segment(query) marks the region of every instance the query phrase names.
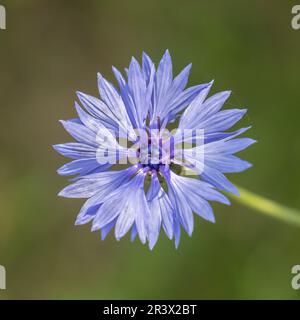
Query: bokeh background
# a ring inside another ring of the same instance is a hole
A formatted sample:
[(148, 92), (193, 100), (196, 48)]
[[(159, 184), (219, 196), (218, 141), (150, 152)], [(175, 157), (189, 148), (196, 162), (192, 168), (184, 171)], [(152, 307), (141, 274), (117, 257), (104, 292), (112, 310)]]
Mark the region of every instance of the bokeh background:
[(75, 117), (73, 105), (77, 89), (97, 96), (96, 74), (99, 70), (112, 81), (111, 65), (123, 68), (128, 64), (132, 55), (140, 58), (144, 49), (157, 63), (167, 47), (171, 52), (176, 73), (189, 62), (194, 62), (189, 84), (195, 84), (215, 79), (214, 92), (231, 88), (233, 92), (228, 107), (247, 107), (249, 111), (241, 125), (253, 125), (249, 135), (260, 142), (243, 153), (243, 157), (254, 163), (254, 167), (246, 172), (229, 177), (237, 184), (289, 206), (300, 209), (300, 150), (299, 146), (300, 88), (299, 84), (300, 60), (300, 32), (291, 28), (291, 9), (295, 1), (279, 0), (225, 1), (221, 0), (199, 1), (154, 0), (150, 1), (115, 1), (1, 0), (7, 11), (7, 31), (0, 31), (0, 223), (0, 263), (7, 269), (7, 290), (0, 292), (0, 299), (165, 299), (169, 298), (192, 299), (298, 299), (300, 292), (291, 288), (291, 266), (300, 263), (300, 229), (266, 217), (236, 203), (229, 207), (214, 204), (217, 222), (213, 225), (197, 218), (193, 238), (183, 235), (179, 250), (163, 234), (152, 252), (138, 242), (131, 243), (127, 237), (118, 243), (111, 234), (105, 242), (100, 241), (99, 233), (90, 233), (90, 226), (74, 227), (74, 221), (83, 201), (57, 197), (57, 192), (67, 184), (67, 179), (56, 174), (56, 169), (67, 160), (53, 151), (51, 145), (71, 140), (57, 120)]

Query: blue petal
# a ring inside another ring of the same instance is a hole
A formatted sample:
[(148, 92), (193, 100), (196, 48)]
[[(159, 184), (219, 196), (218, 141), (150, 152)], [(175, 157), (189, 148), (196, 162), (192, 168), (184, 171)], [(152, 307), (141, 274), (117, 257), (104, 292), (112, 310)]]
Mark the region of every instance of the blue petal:
[(206, 100), (201, 109), (201, 118), (203, 119), (213, 115), (220, 111), (224, 104), (227, 100), (229, 97), (231, 93), (231, 91), (222, 91), (224, 92), (220, 92), (213, 95)]
[(204, 129), (206, 133), (209, 133), (219, 131), (224, 131), (230, 128), (231, 127), (243, 117), (247, 111), (246, 109), (231, 109), (229, 110), (224, 110), (217, 113), (201, 121), (197, 122), (197, 128), (199, 128)]
[(205, 166), (205, 169), (201, 176), (204, 180), (210, 183), (220, 190), (223, 190), (229, 192), (238, 196), (240, 194), (239, 193), (236, 187), (226, 178), (224, 174), (215, 169)]
[(130, 239), (132, 243), (135, 239), (137, 235), (137, 230), (135, 225), (134, 223), (131, 230), (131, 234)]
[[(186, 110), (188, 112), (189, 110), (188, 117), (183, 118), (184, 122), (182, 121), (180, 125), (181, 129), (185, 127), (190, 129), (199, 128), (205, 128), (207, 132), (206, 127), (211, 124), (210, 121), (214, 120), (216, 115), (219, 117), (223, 117), (225, 118), (222, 112), (218, 114), (217, 113), (222, 107), (227, 99), (229, 98), (231, 91), (223, 91), (225, 92), (220, 92), (212, 96), (205, 101), (204, 100), (201, 94), (194, 100)], [(231, 113), (231, 110), (226, 110), (225, 115), (227, 112)], [(212, 85), (212, 82), (209, 84)], [(221, 129), (226, 130), (227, 129)]]
[(82, 109), (79, 105), (79, 104), (75, 102), (75, 107), (79, 117), (82, 123), (88, 128), (94, 132), (97, 133), (100, 129), (105, 128), (107, 129), (99, 120), (85, 112)]
[(180, 219), (177, 212), (176, 215), (176, 216), (173, 221), (174, 236), (175, 240), (175, 244), (176, 250), (179, 246), (181, 234), (180, 224), (179, 221)]
[(152, 101), (154, 85), (155, 81), (155, 74), (156, 72), (154, 64), (150, 58), (146, 53), (143, 53), (142, 62), (142, 71), (144, 75), (147, 87), (146, 91), (146, 95), (145, 100), (146, 98), (146, 103), (149, 107), (149, 116), (151, 120), (153, 113), (153, 101)]
[(99, 72), (98, 75), (98, 81), (99, 91), (101, 98), (108, 107), (108, 108), (113, 116), (118, 117), (118, 113), (123, 116), (126, 114), (126, 110), (123, 102), (119, 94), (113, 85), (106, 80)]
[(208, 201), (205, 200), (198, 196), (199, 197), (194, 196), (190, 196), (190, 205), (193, 211), (194, 212), (204, 219), (213, 223), (215, 223), (215, 218), (212, 207), (211, 206)]
[(103, 172), (111, 168), (112, 166), (112, 164), (108, 164), (110, 163), (103, 165), (101, 165), (92, 170), (85, 173), (80, 173), (76, 176), (72, 178), (69, 179), (70, 182), (74, 182), (77, 181), (83, 177), (89, 174), (93, 174)]
[(115, 230), (115, 236), (118, 241), (121, 237), (122, 237), (129, 231), (133, 224), (135, 220), (135, 210), (133, 203), (134, 203), (134, 199), (128, 197), (127, 202), (123, 208), (120, 214), (117, 219)]
[(126, 198), (124, 196), (122, 197), (119, 188), (115, 192), (111, 193), (100, 207), (95, 216), (93, 220), (92, 231), (95, 231), (102, 228), (112, 221), (117, 218), (122, 211), (123, 210)]
[(247, 126), (249, 127), (242, 128), (237, 130), (233, 132), (216, 132), (208, 134), (205, 134), (205, 142), (206, 144), (219, 140), (227, 139), (231, 139), (245, 132), (251, 128), (251, 126)]
[(169, 199), (169, 196), (162, 190), (160, 196), (159, 194), (160, 200), (160, 207), (162, 219), (162, 222), (163, 228), (168, 238), (171, 239), (173, 238), (173, 226), (174, 214), (174, 210)]
[(184, 90), (188, 82), (189, 75), (192, 65), (191, 63), (185, 67), (174, 79), (172, 85), (172, 90), (174, 94)]
[(154, 100), (155, 116), (159, 116), (161, 111), (164, 106), (164, 101), (170, 86), (171, 86), (173, 78), (172, 71), (172, 62), (171, 57), (168, 50), (167, 49), (161, 60), (158, 66), (156, 74), (154, 92)]
[(156, 117), (159, 117), (163, 119), (169, 114), (174, 107), (174, 102), (176, 105), (176, 97), (180, 95), (184, 89), (188, 81), (188, 78), (191, 67), (191, 64), (190, 64), (184, 68), (179, 75), (176, 76), (172, 82), (169, 87), (161, 98), (156, 108), (156, 112), (154, 116), (151, 117), (152, 121), (156, 121)]
[[(114, 191), (123, 184), (128, 182), (130, 178), (136, 171), (136, 167), (132, 167), (124, 170), (118, 171), (114, 174), (110, 174), (112, 179), (107, 179), (106, 183), (104, 183), (98, 189), (96, 194), (88, 199), (83, 206), (80, 211), (78, 215), (75, 223), (76, 225), (80, 224), (84, 224), (92, 220), (96, 214), (101, 205), (106, 199), (108, 195)], [(83, 197), (79, 192), (77, 197)], [(71, 196), (75, 196), (77, 194), (72, 193)], [(69, 194), (65, 195), (69, 197)]]
[(200, 91), (200, 92), (191, 102), (184, 112), (180, 119), (179, 126), (179, 128), (183, 128), (192, 129), (192, 123), (202, 110), (202, 105), (210, 90), (213, 83), (213, 81), (211, 81), (204, 89)]
[(143, 74), (139, 64), (134, 57), (132, 59), (129, 67), (128, 78), (128, 85), (130, 92), (131, 92), (135, 107), (138, 118), (138, 122), (139, 128), (142, 128), (149, 109), (149, 104), (146, 99), (146, 81)]
[(75, 225), (83, 225), (88, 223), (93, 220), (95, 216), (101, 205), (94, 205), (94, 206), (90, 204), (91, 202), (90, 203), (91, 198), (87, 200), (81, 209), (75, 221)]
[(96, 136), (94, 132), (83, 125), (74, 122), (61, 120), (60, 121), (68, 133), (75, 139), (80, 142), (85, 143), (92, 146), (97, 147)]
[(77, 95), (80, 101), (86, 110), (94, 117), (103, 123), (108, 129), (113, 130), (117, 132), (119, 128), (118, 121), (117, 123), (114, 116), (106, 105), (100, 100), (92, 96), (83, 93), (78, 91)]
[(245, 149), (256, 142), (255, 140), (248, 138), (239, 138), (230, 140), (225, 139), (207, 144), (205, 146), (205, 154), (222, 154), (220, 153), (227, 154), (232, 154), (236, 153)]
[(166, 104), (166, 100), (168, 96), (168, 91), (172, 83), (173, 78), (172, 73), (172, 63), (170, 55), (167, 49), (161, 60), (158, 66), (155, 76), (153, 91), (153, 102), (152, 106), (151, 113), (150, 125), (152, 126), (153, 122), (157, 122), (157, 117), (161, 117), (161, 112), (164, 108)]
[(205, 160), (207, 165), (222, 172), (222, 173), (226, 173), (241, 172), (251, 167), (253, 165), (252, 164), (235, 156), (226, 154), (219, 154), (211, 156), (207, 155), (206, 156)]
[(112, 230), (115, 225), (116, 221), (116, 219), (112, 221), (105, 226), (101, 229), (101, 240), (105, 240), (105, 239), (110, 231)]
[(134, 140), (135, 134), (132, 126), (123, 101), (120, 95), (113, 85), (103, 78), (102, 74), (98, 74), (98, 83), (100, 95), (102, 99), (108, 107), (112, 116), (118, 124), (121, 129), (126, 133), (128, 132), (129, 136)]
[(64, 143), (66, 144), (61, 144), (53, 145), (53, 148), (58, 152), (63, 155), (72, 159), (90, 158), (94, 158), (95, 160), (96, 154), (96, 148), (90, 146), (82, 143)]
[(150, 215), (148, 227), (148, 232), (149, 244), (150, 250), (152, 250), (156, 243), (158, 239), (160, 231), (162, 219), (161, 215), (161, 211), (160, 202), (158, 194), (160, 191), (161, 187), (157, 177), (153, 175), (152, 180), (149, 189), (147, 193), (147, 199), (150, 212)]
[(147, 85), (150, 81), (151, 75), (153, 69), (155, 69), (155, 68), (154, 64), (149, 56), (144, 52), (142, 54), (142, 69)]
[[(133, 225), (136, 219), (137, 214), (144, 214), (141, 212), (137, 213), (138, 207), (136, 207), (136, 199), (137, 193), (141, 193), (138, 191), (143, 188), (144, 176), (138, 175), (132, 180), (124, 191), (127, 191), (126, 199), (123, 203), (123, 207), (117, 219), (115, 230), (115, 236), (117, 240), (124, 236), (130, 229)], [(142, 190), (143, 194), (145, 192)]]
[(168, 118), (168, 122), (176, 118), (180, 112), (188, 106), (202, 90), (206, 88), (209, 84), (210, 83), (207, 84), (203, 84), (191, 87), (186, 89), (175, 97), (174, 98), (167, 111), (167, 114), (166, 111), (163, 115), (163, 116)]
[(178, 216), (183, 227), (190, 236), (192, 234), (194, 226), (194, 220), (192, 211), (181, 188), (179, 183), (178, 182), (174, 177), (174, 175), (171, 171), (171, 176), (170, 180), (167, 180), (168, 186), (168, 192), (170, 200), (173, 206), (177, 216)]
[(142, 183), (136, 192), (136, 202), (134, 203), (134, 207), (136, 211), (135, 223), (140, 240), (143, 243), (145, 243), (147, 238), (147, 226), (149, 222), (150, 212), (149, 210)]
[(121, 95), (127, 111), (129, 117), (132, 124), (134, 128), (137, 128), (139, 123), (137, 113), (135, 107), (134, 102), (130, 93), (129, 90), (128, 86), (119, 70), (114, 67), (113, 66), (113, 71), (116, 79), (117, 79), (120, 89)]
[(222, 140), (226, 141), (240, 135), (245, 132), (251, 128), (251, 126), (249, 126), (245, 128), (242, 128), (233, 132), (217, 132), (207, 133), (203, 130), (197, 131), (197, 129), (177, 129), (173, 137), (174, 139), (174, 145), (185, 142), (191, 144), (195, 144), (195, 143), (199, 146), (213, 142), (217, 141)]
[(97, 198), (101, 199), (105, 197), (108, 193), (112, 191), (123, 183), (127, 182), (129, 178), (136, 170), (133, 166), (131, 168), (123, 170), (117, 171), (111, 171), (92, 174), (83, 177), (74, 183), (68, 186), (62, 190), (59, 194), (61, 196), (71, 198), (87, 198), (92, 197), (97, 194)]
[[(146, 230), (146, 226), (148, 222), (149, 215), (149, 211), (143, 188), (144, 174), (139, 174), (127, 183), (124, 184), (113, 192), (109, 194), (99, 209), (93, 221), (92, 231), (94, 231), (102, 228), (116, 218), (118, 218), (115, 232), (117, 240), (124, 235), (130, 228), (134, 221), (136, 226), (141, 242), (145, 244), (147, 235)], [(124, 197), (124, 193), (126, 193), (127, 197)]]
[(176, 181), (176, 183), (180, 188), (183, 192), (182, 193), (187, 197), (191, 194), (195, 194), (199, 196), (204, 199), (212, 201), (216, 201), (220, 202), (224, 204), (230, 204), (229, 200), (222, 194), (216, 190), (215, 190), (211, 184), (207, 183), (196, 178), (190, 178), (177, 175), (176, 174), (172, 172), (171, 177), (172, 181)]
[[(58, 174), (64, 176), (80, 174), (86, 174), (95, 169), (96, 168), (101, 167), (99, 163), (94, 159), (79, 159), (68, 163), (64, 165), (57, 170)], [(108, 167), (104, 165), (105, 169)]]

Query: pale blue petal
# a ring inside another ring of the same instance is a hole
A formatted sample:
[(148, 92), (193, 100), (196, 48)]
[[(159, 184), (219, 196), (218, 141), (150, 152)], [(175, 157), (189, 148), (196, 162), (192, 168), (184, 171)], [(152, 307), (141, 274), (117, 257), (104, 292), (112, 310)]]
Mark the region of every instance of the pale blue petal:
[(149, 222), (150, 213), (143, 187), (142, 183), (135, 192), (136, 192), (136, 201), (134, 205), (136, 212), (135, 223), (140, 240), (143, 244), (146, 242), (147, 236), (147, 226)]
[(172, 69), (172, 62), (171, 57), (168, 50), (167, 49), (161, 60), (158, 66), (156, 75), (155, 84), (155, 93), (156, 97), (155, 99), (157, 103), (157, 110), (159, 110), (159, 105), (164, 98), (173, 80)]
[(175, 97), (172, 103), (169, 107), (166, 114), (166, 111), (163, 115), (163, 117), (167, 117), (168, 121), (175, 119), (178, 114), (189, 105), (202, 90), (206, 88), (209, 84), (203, 84), (195, 86), (186, 89)]
[(171, 177), (172, 181), (177, 183), (176, 184), (181, 188), (183, 194), (188, 198), (189, 194), (194, 194), (198, 195), (204, 199), (212, 201), (217, 201), (227, 205), (230, 204), (229, 200), (222, 194), (216, 190), (214, 189), (212, 185), (206, 182), (200, 180), (196, 178), (192, 178), (180, 176), (172, 172)]
[(138, 119), (139, 128), (142, 128), (149, 109), (149, 104), (146, 99), (146, 81), (139, 64), (135, 58), (132, 58), (129, 68), (128, 77), (128, 86), (133, 98)]
[(85, 112), (79, 105), (79, 104), (75, 102), (75, 108), (82, 123), (88, 128), (97, 134), (100, 129), (105, 128), (106, 128), (99, 120)]
[[(139, 174), (127, 183), (124, 184), (113, 192), (109, 194), (99, 209), (93, 221), (92, 231), (94, 231), (102, 228), (117, 217), (119, 222), (115, 231), (117, 240), (118, 239), (123, 236), (130, 228), (133, 224), (135, 222), (140, 239), (142, 243), (146, 242), (147, 233), (146, 231), (149, 215), (149, 211), (143, 188), (144, 174)], [(126, 197), (124, 197), (124, 193), (126, 193)], [(135, 196), (135, 202), (133, 200)]]
[[(57, 170), (58, 174), (64, 176), (80, 174), (87, 174), (96, 168), (101, 167), (99, 163), (98, 163), (96, 159), (78, 159), (64, 165)], [(107, 167), (106, 165), (105, 170)]]
[(113, 194), (109, 196), (107, 200), (101, 205), (95, 216), (93, 220), (92, 231), (94, 231), (98, 230), (102, 228), (113, 220), (118, 217), (122, 210), (124, 206), (124, 201), (125, 201), (124, 197), (120, 198), (120, 194), (114, 193)]
[(155, 68), (154, 64), (149, 56), (144, 52), (143, 51), (142, 58), (142, 70), (144, 74), (146, 80), (147, 86), (151, 81), (152, 75), (155, 70)]
[(213, 142), (205, 145), (205, 154), (232, 154), (236, 153), (245, 149), (256, 142), (255, 140), (248, 138), (238, 138), (236, 139), (229, 140), (225, 139), (220, 141)]
[(191, 70), (192, 65), (191, 63), (185, 67), (174, 79), (172, 85), (172, 91), (175, 95), (176, 94), (184, 90), (188, 82), (190, 70)]
[(204, 129), (206, 133), (209, 133), (219, 131), (224, 131), (228, 129), (234, 125), (236, 123), (244, 116), (247, 111), (246, 109), (232, 109), (228, 110), (225, 110), (221, 111), (216, 114), (205, 119), (200, 121), (196, 124), (197, 128), (199, 128)]
[(161, 97), (159, 105), (157, 106), (155, 115), (151, 117), (152, 121), (151, 120), (152, 123), (156, 121), (156, 117), (161, 117), (159, 118), (164, 119), (170, 112), (174, 107), (174, 103), (178, 103), (178, 101), (176, 101), (176, 97), (181, 94), (185, 87), (188, 81), (188, 78), (191, 67), (191, 64), (184, 68), (180, 74), (176, 76), (165, 93), (163, 97)]
[(111, 113), (113, 118), (118, 124), (120, 128), (123, 132), (128, 134), (131, 139), (134, 139), (135, 135), (133, 131), (133, 128), (131, 123), (124, 103), (120, 95), (113, 85), (106, 80), (101, 74), (98, 74), (98, 84), (100, 95), (102, 99), (108, 107)]
[(149, 219), (148, 230), (149, 246), (150, 250), (152, 250), (156, 243), (158, 239), (160, 231), (162, 218), (161, 215), (160, 199), (158, 193), (160, 192), (161, 188), (160, 184), (157, 177), (153, 175), (152, 179), (147, 195), (148, 206), (150, 211), (150, 215)]
[(137, 230), (135, 225), (134, 223), (131, 230), (131, 234), (130, 239), (132, 243), (135, 239), (137, 235)]
[(226, 178), (224, 174), (215, 169), (205, 166), (205, 169), (201, 176), (204, 180), (210, 183), (220, 190), (223, 190), (231, 193), (236, 195), (240, 195), (236, 187)]
[(215, 218), (212, 207), (211, 206), (208, 201), (205, 200), (198, 196), (192, 196), (188, 199), (190, 199), (190, 205), (193, 211), (194, 212), (198, 215), (204, 219), (213, 223), (215, 223)]
[(121, 95), (127, 111), (129, 117), (132, 124), (134, 128), (138, 128), (138, 119), (133, 99), (129, 91), (128, 86), (124, 78), (119, 70), (114, 67), (113, 66), (113, 71), (116, 79), (117, 79), (120, 89)]
[(154, 225), (151, 226), (154, 228), (154, 235), (152, 241), (153, 241), (159, 236), (155, 233), (158, 229), (158, 223), (159, 225), (159, 230), (162, 223), (165, 233), (171, 240), (173, 236), (173, 220), (174, 210), (169, 199), (168, 195), (161, 186), (157, 177), (153, 175), (150, 187), (147, 193), (147, 199), (149, 206), (151, 217), (154, 213), (156, 221)]
[(208, 134), (204, 134), (205, 136), (205, 143), (210, 143), (219, 140), (227, 139), (231, 139), (237, 136), (242, 134), (251, 128), (251, 126), (247, 126), (249, 127), (239, 129), (233, 132), (216, 132)]
[(86, 201), (84, 205), (81, 209), (80, 212), (77, 216), (76, 220), (75, 221), (75, 225), (83, 225), (88, 223), (93, 220), (95, 216), (101, 205), (88, 206), (90, 205), (88, 203), (91, 198), (90, 199)]
[(78, 91), (77, 95), (80, 101), (83, 106), (88, 112), (90, 114), (97, 119), (103, 123), (107, 128), (111, 130), (118, 131), (119, 127), (117, 121), (116, 123), (115, 118), (114, 116), (106, 105), (105, 103), (104, 103), (100, 100), (92, 96)]
[(174, 214), (174, 210), (169, 199), (169, 196), (164, 192), (163, 191), (160, 197), (160, 207), (162, 219), (162, 222), (163, 228), (168, 238), (171, 239), (173, 238), (173, 226)]
[(183, 227), (190, 236), (192, 234), (194, 226), (194, 220), (192, 211), (180, 186), (180, 185), (176, 179), (174, 179), (174, 175), (172, 172), (170, 180), (167, 180), (168, 186), (168, 194), (177, 216), (178, 216)]
[[(119, 171), (116, 171), (116, 173), (110, 175), (110, 180), (107, 175), (106, 179), (101, 178), (103, 184), (98, 186), (97, 193), (89, 198), (85, 203), (81, 209), (77, 217), (75, 224), (84, 224), (88, 222), (93, 219), (101, 205), (105, 201), (108, 196), (122, 185), (127, 183), (131, 177), (136, 171), (136, 167), (132, 167), (127, 169)], [(82, 197), (81, 193), (74, 191), (70, 196)]]
[(145, 100), (146, 98), (146, 103), (149, 107), (149, 116), (151, 120), (153, 113), (153, 100), (152, 102), (155, 79), (155, 74), (156, 72), (154, 64), (150, 58), (146, 53), (143, 53), (142, 60), (142, 72), (143, 72), (146, 83), (147, 88), (146, 91), (146, 95)]
[(129, 231), (133, 224), (135, 220), (135, 212), (134, 199), (128, 197), (127, 202), (123, 208), (120, 214), (117, 219), (115, 230), (115, 236), (118, 241), (122, 237)]
[(96, 141), (96, 134), (85, 126), (74, 122), (68, 121), (60, 120), (60, 122), (64, 127), (67, 132), (76, 140), (80, 142), (85, 143), (94, 147), (97, 147), (98, 145)]
[(174, 236), (175, 240), (175, 244), (176, 250), (179, 246), (181, 234), (181, 230), (179, 220), (178, 214), (176, 214), (176, 216), (174, 220), (173, 221)]
[(219, 92), (213, 95), (207, 99), (203, 105), (201, 112), (201, 118), (206, 118), (209, 116), (213, 115), (219, 111), (220, 111), (226, 101), (227, 101), (231, 94), (231, 91), (222, 91), (224, 92)]
[(161, 115), (162, 110), (164, 109), (166, 96), (171, 85), (173, 80), (172, 69), (172, 63), (170, 55), (167, 49), (161, 60), (158, 66), (156, 74), (155, 81), (153, 97), (153, 108), (154, 106), (153, 115), (154, 119), (151, 120), (156, 120), (156, 117)]
[(58, 152), (66, 157), (73, 159), (90, 158), (94, 158), (95, 160), (96, 154), (96, 148), (82, 143), (64, 143), (66, 144), (61, 144), (53, 145), (53, 148)]
[(116, 220), (116, 219), (112, 221), (105, 226), (101, 229), (101, 240), (105, 240), (105, 239), (109, 233), (113, 228), (115, 226)]
[(205, 159), (207, 165), (212, 168), (216, 169), (222, 172), (222, 173), (226, 173), (241, 172), (251, 167), (253, 165), (252, 164), (235, 156), (226, 154), (217, 154), (215, 155), (207, 155)]
[[(128, 184), (126, 189), (123, 189), (123, 193), (127, 191), (126, 199), (123, 203), (123, 207), (117, 219), (115, 230), (115, 236), (117, 240), (118, 240), (126, 234), (134, 224), (136, 218), (137, 212), (136, 210), (143, 210), (143, 208), (136, 207), (136, 196), (139, 196), (141, 194), (140, 189), (143, 188), (144, 176), (140, 175), (134, 177), (132, 181)], [(143, 212), (138, 212), (139, 215), (143, 214)], [(145, 192), (142, 190), (143, 194)]]
[(182, 115), (180, 119), (179, 126), (179, 128), (184, 128), (191, 129), (193, 128), (192, 124), (196, 117), (198, 117), (201, 112), (202, 109), (202, 105), (210, 90), (213, 83), (213, 81), (212, 81), (202, 90), (201, 90), (199, 94), (193, 99), (189, 105), (185, 110)]
[[(196, 102), (193, 110), (191, 110), (190, 115), (184, 125), (191, 129), (196, 128), (206, 128), (207, 124), (206, 123), (210, 123), (211, 119), (215, 120), (215, 116), (221, 117), (225, 120), (227, 112), (231, 112), (231, 110), (226, 110), (226, 112), (220, 112), (218, 115), (217, 112), (221, 109), (225, 102), (229, 98), (231, 91), (218, 92), (220, 93), (215, 94), (204, 101), (204, 99), (197, 104), (197, 98), (190, 104), (193, 105), (195, 100)], [(222, 130), (227, 130), (225, 129), (219, 129)], [(225, 128), (225, 122), (224, 125)]]
[(97, 197), (104, 198), (108, 193), (112, 191), (123, 183), (127, 182), (129, 178), (136, 170), (133, 166), (131, 168), (123, 170), (117, 171), (111, 171), (92, 174), (82, 177), (74, 183), (69, 185), (60, 192), (59, 195), (64, 197), (73, 198), (88, 198), (92, 197), (97, 194)]
[(70, 182), (74, 182), (77, 181), (83, 177), (89, 174), (93, 174), (103, 172), (111, 168), (112, 166), (112, 164), (111, 164), (107, 163), (109, 164), (100, 165), (94, 169), (91, 170), (91, 171), (80, 173), (76, 176), (74, 177), (69, 179)]

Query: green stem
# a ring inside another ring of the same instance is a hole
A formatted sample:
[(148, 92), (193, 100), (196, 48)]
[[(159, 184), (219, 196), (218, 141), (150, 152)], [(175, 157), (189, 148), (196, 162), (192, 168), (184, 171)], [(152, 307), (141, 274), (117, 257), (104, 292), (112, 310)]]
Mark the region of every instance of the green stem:
[[(246, 206), (251, 208), (273, 218), (277, 219), (290, 224), (296, 226), (300, 227), (300, 210), (295, 209), (287, 207), (276, 202), (256, 194), (238, 186), (238, 189), (240, 193), (239, 197), (231, 194), (227, 194), (227, 196)], [(190, 169), (183, 167), (181, 173), (186, 176), (190, 176), (192, 177)]]
[(300, 211), (295, 209), (284, 206), (274, 201), (263, 197), (240, 187), (238, 187), (240, 193), (240, 197), (230, 195), (229, 196), (238, 202), (271, 217), (275, 218), (290, 224), (300, 226)]

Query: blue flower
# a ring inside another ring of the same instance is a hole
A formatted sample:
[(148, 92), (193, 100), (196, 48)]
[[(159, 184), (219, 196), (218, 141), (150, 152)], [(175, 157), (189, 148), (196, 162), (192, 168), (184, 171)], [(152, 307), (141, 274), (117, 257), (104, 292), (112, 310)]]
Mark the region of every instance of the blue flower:
[[(151, 250), (159, 238), (161, 227), (170, 239), (174, 238), (176, 247), (179, 245), (181, 228), (191, 236), (194, 228), (194, 213), (206, 220), (215, 222), (213, 210), (209, 202), (215, 201), (230, 205), (228, 199), (219, 191), (224, 191), (239, 195), (236, 187), (226, 178), (225, 173), (240, 172), (250, 167), (250, 163), (233, 155), (253, 144), (254, 140), (245, 137), (236, 138), (250, 127), (228, 132), (246, 113), (245, 109), (220, 110), (230, 95), (229, 91), (217, 93), (207, 98), (213, 82), (186, 88), (191, 65), (184, 68), (177, 76), (173, 78), (171, 55), (166, 51), (157, 68), (147, 54), (143, 54), (141, 67), (135, 58), (132, 59), (125, 77), (113, 66), (113, 71), (118, 83), (118, 89), (98, 73), (98, 83), (100, 99), (77, 91), (78, 99), (81, 105), (75, 102), (78, 118), (60, 122), (76, 142), (54, 145), (55, 150), (73, 160), (58, 169), (58, 173), (63, 176), (76, 175), (71, 184), (62, 190), (58, 195), (70, 198), (87, 198), (75, 222), (78, 226), (92, 221), (92, 231), (101, 230), (101, 238), (104, 239), (113, 227), (117, 241), (130, 231), (132, 241), (138, 236), (142, 243), (148, 242)], [(177, 127), (177, 131), (166, 131), (171, 127)], [(120, 170), (120, 162), (125, 167)]]

